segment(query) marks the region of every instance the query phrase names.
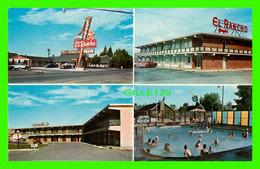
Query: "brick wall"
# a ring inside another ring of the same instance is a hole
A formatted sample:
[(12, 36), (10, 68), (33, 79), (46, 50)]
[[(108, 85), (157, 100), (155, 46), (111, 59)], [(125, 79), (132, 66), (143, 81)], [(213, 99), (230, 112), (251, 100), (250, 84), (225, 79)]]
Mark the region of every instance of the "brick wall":
[(212, 47), (219, 48), (223, 48), (223, 39), (217, 38), (207, 37), (203, 37), (203, 39), (202, 46), (205, 47)]
[(202, 45), (202, 39), (200, 38), (193, 38), (192, 41), (192, 47), (201, 47)]
[(223, 57), (218, 55), (213, 56), (207, 55), (203, 55), (202, 60), (202, 69), (206, 70), (215, 69), (223, 69)]
[(197, 56), (192, 56), (192, 69), (196, 69), (197, 60)]
[(230, 56), (226, 57), (227, 62), (226, 63), (226, 68), (229, 69), (251, 69), (252, 67), (252, 57), (246, 56)]

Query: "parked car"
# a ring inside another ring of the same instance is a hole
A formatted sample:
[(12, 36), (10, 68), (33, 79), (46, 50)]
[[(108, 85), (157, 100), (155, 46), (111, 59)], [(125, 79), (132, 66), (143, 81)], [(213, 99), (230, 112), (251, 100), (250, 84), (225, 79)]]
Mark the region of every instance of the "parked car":
[(14, 69), (20, 69), (18, 70), (23, 69), (32, 68), (30, 66), (21, 64), (16, 64), (18, 65), (11, 65), (14, 66)]
[(68, 69), (72, 68), (72, 66), (68, 64), (62, 64), (61, 66), (60, 64), (60, 69)]
[(46, 65), (46, 68), (57, 68), (58, 66), (58, 64), (50, 63)]
[[(137, 123), (149, 123), (149, 116), (138, 116), (137, 119)], [(157, 119), (155, 118), (151, 118), (151, 122), (153, 123), (157, 122)]]
[(14, 70), (14, 65), (8, 65), (8, 70)]
[(156, 67), (157, 65), (157, 63), (152, 63), (149, 61), (141, 61), (143, 62), (139, 62), (135, 63), (135, 66), (138, 67), (143, 68), (147, 68)]

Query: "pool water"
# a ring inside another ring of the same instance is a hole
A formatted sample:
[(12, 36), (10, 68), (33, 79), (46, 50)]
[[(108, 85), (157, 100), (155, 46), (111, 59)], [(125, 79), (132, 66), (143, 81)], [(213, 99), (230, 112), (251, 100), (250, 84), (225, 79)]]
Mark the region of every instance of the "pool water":
[[(195, 127), (191, 128), (190, 126), (168, 126), (164, 127), (148, 127), (149, 133), (144, 132), (144, 148), (147, 149), (147, 148), (151, 149), (151, 154), (160, 156), (171, 157), (184, 157), (184, 145), (187, 145), (193, 156), (199, 156), (202, 148), (203, 144), (206, 144), (208, 150), (211, 146), (213, 149), (213, 153), (218, 152), (250, 146), (252, 146), (252, 134), (253, 133), (249, 132), (249, 138), (242, 138), (242, 133), (246, 133), (241, 131), (234, 131), (234, 137), (227, 137), (232, 130), (213, 129), (211, 134), (207, 132), (205, 128), (199, 128)], [(147, 141), (150, 137), (153, 141), (157, 135), (159, 138), (159, 142), (157, 143), (157, 147), (152, 147), (146, 144)], [(164, 151), (164, 147), (165, 143), (169, 143), (169, 146), (174, 153)], [(194, 147), (198, 140), (202, 133), (201, 145), (198, 149), (194, 148)], [(219, 139), (219, 145), (213, 145), (215, 139)], [(193, 136), (189, 136), (190, 130), (193, 130)], [(169, 138), (169, 134), (171, 134), (173, 138)]]

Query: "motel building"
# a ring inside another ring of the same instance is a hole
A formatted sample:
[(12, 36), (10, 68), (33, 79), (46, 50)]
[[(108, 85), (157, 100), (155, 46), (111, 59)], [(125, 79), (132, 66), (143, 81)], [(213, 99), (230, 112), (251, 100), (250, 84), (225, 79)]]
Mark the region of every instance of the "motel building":
[(252, 70), (252, 39), (245, 38), (241, 37), (222, 34), (202, 33), (198, 33), (185, 36), (183, 36), (172, 39), (161, 41), (140, 46), (135, 47), (140, 50), (139, 53), (135, 53), (135, 59), (139, 61), (149, 61), (153, 63), (157, 63), (157, 67), (165, 68), (188, 69), (214, 70), (237, 69), (241, 69)]
[(132, 148), (133, 146), (133, 110), (133, 104), (110, 104), (102, 110), (84, 124), (83, 128), (83, 132), (82, 141), (88, 143), (98, 145), (103, 145), (118, 146), (122, 148)]
[(35, 140), (43, 142), (41, 143), (66, 142), (79, 142), (81, 141), (82, 133), (82, 126), (84, 125), (76, 125), (56, 126), (51, 126), (37, 127), (34, 125), (36, 127), (30, 128), (19, 128), (13, 129), (14, 131), (13, 135), (17, 134), (19, 130), (19, 134), (22, 136), (21, 140), (28, 143), (32, 140)]

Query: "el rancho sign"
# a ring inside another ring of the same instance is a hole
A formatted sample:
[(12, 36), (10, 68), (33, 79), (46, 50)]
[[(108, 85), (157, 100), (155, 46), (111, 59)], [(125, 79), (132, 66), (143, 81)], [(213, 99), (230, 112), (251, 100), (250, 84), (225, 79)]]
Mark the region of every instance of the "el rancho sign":
[(217, 17), (214, 17), (212, 21), (213, 25), (215, 26), (219, 33), (228, 33), (228, 30), (230, 30), (242, 33), (247, 33), (248, 31), (248, 27), (244, 25), (235, 23), (234, 22), (230, 22), (228, 19), (224, 19), (222, 20)]
[(45, 127), (49, 126), (49, 122), (44, 123), (46, 122), (41, 122), (43, 123), (38, 123), (31, 125), (34, 127)]
[(91, 39), (93, 40), (82, 40), (74, 41), (74, 48), (96, 48), (96, 44), (97, 45), (96, 39)]

